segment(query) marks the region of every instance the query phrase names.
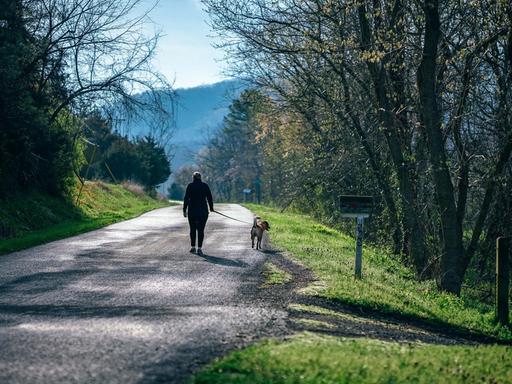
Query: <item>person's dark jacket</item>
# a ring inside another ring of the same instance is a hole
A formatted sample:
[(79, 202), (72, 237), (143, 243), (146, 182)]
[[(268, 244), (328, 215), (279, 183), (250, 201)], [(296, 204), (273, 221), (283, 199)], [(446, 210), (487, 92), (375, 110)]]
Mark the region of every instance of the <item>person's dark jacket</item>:
[(188, 211), (188, 217), (204, 217), (208, 216), (208, 206), (210, 207), (210, 211), (214, 211), (212, 195), (209, 186), (205, 183), (200, 180), (194, 180), (194, 182), (190, 183), (187, 187), (184, 199), (183, 209), (184, 213)]

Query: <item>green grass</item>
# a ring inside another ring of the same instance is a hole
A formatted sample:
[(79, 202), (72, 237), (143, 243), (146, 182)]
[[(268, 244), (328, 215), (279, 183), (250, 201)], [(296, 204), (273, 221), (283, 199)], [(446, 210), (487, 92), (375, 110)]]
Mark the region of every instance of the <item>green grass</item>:
[(135, 217), (143, 213), (156, 208), (167, 206), (168, 202), (158, 201), (146, 195), (134, 193), (119, 185), (114, 185), (101, 182), (87, 182), (82, 192), (79, 205), (75, 205), (74, 201), (33, 192), (20, 196), (11, 197), (0, 201), (0, 254), (16, 251), (40, 244), (74, 235), (102, 227), (120, 221)]
[(512, 348), (503, 346), (452, 346), (398, 343), (364, 339), (350, 339), (305, 333), (295, 336), (283, 342), (273, 341), (264, 341), (245, 349), (231, 353), (228, 357), (214, 363), (190, 381), (198, 384), (207, 383), (249, 383), (253, 384), (282, 383), (309, 383), (313, 384), (328, 383), (477, 383), (512, 383)]
[(274, 285), (278, 285), (287, 283), (293, 280), (291, 275), (274, 264), (270, 262), (266, 262), (263, 267), (263, 273), (266, 279), (265, 283), (262, 286), (265, 288)]
[(287, 252), (292, 257), (313, 271), (322, 282), (309, 290), (310, 294), (337, 300), (344, 303), (419, 319), (432, 323), (449, 325), (464, 332), (472, 332), (498, 338), (504, 340), (512, 340), (512, 333), (510, 329), (496, 324), (494, 320), (494, 311), (493, 307), (473, 299), (464, 293), (459, 297), (439, 292), (434, 281), (419, 282), (415, 280), (413, 272), (404, 266), (390, 255), (379, 249), (365, 245), (363, 253), (363, 278), (359, 280), (353, 278), (355, 243), (353, 238), (320, 224), (309, 216), (291, 212), (280, 213), (277, 209), (255, 205), (247, 205), (251, 210), (271, 223), (272, 229), (270, 236), (273, 245), (278, 248)]

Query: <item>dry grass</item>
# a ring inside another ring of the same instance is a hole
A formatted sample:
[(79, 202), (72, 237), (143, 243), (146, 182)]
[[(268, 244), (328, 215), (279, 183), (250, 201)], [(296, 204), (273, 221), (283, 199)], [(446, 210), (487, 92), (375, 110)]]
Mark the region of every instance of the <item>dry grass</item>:
[(143, 196), (147, 195), (145, 191), (143, 186), (135, 182), (131, 181), (123, 181), (121, 185), (127, 190), (131, 192), (137, 196)]

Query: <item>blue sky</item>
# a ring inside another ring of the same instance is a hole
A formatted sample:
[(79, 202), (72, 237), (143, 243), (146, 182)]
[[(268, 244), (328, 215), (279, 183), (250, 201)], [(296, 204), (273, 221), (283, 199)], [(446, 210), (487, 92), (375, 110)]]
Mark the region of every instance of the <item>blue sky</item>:
[[(154, 63), (156, 69), (163, 73), (170, 81), (174, 81), (175, 88), (189, 87), (217, 82), (225, 78), (222, 74), (222, 52), (212, 47), (213, 39), (209, 37), (212, 33), (207, 24), (208, 16), (202, 9), (200, 0), (160, 0), (158, 5), (149, 15), (156, 24), (155, 28), (161, 30), (162, 35)], [(144, 0), (149, 6), (155, 2), (154, 0)]]

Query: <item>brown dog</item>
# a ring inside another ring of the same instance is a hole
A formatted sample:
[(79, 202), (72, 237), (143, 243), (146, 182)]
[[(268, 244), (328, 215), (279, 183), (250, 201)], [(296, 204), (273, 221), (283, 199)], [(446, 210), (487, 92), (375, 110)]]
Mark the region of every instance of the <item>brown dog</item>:
[(261, 249), (261, 241), (263, 236), (263, 232), (270, 229), (269, 223), (266, 221), (262, 221), (260, 217), (256, 216), (254, 219), (253, 226), (251, 230), (251, 234), (252, 248), (254, 248), (254, 239), (257, 238), (256, 246), (256, 250)]

